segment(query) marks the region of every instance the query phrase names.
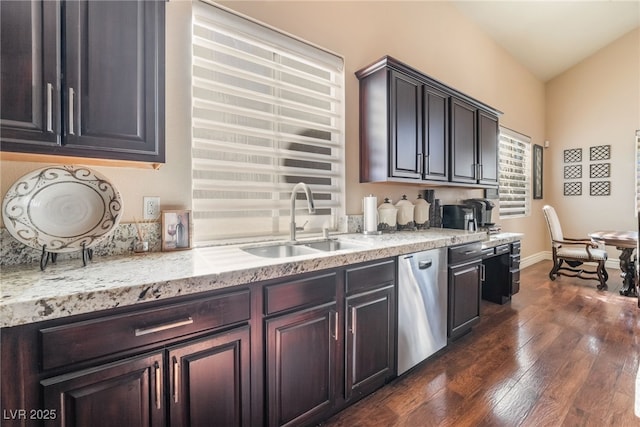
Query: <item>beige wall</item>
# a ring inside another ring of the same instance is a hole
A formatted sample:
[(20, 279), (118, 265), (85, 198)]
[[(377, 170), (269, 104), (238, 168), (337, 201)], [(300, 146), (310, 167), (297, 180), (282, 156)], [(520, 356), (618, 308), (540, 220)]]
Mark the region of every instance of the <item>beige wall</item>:
[[(637, 228), (635, 213), (635, 133), (640, 127), (640, 29), (636, 29), (621, 38), (548, 83), (546, 88), (547, 102), (546, 114), (547, 136), (551, 146), (545, 150), (545, 160), (549, 178), (545, 185), (549, 203), (554, 205), (562, 223), (565, 235), (571, 237), (582, 237), (595, 229), (633, 230)], [(596, 162), (589, 161), (589, 147), (611, 144), (611, 178), (611, 196), (589, 196), (589, 165)], [(563, 196), (564, 168), (563, 150), (582, 147), (583, 161), (582, 196)]]
[[(240, 12), (342, 55), (346, 63), (346, 207), (349, 214), (360, 214), (362, 197), (370, 193), (381, 199), (386, 196), (396, 200), (403, 194), (414, 197), (419, 187), (402, 185), (360, 184), (358, 180), (358, 82), (354, 75), (355, 71), (387, 54), (418, 68), (427, 74), (476, 98), (504, 112), (500, 124), (532, 137), (532, 142), (541, 144), (545, 137), (545, 86), (465, 18), (449, 2), (313, 2), (243, 1), (222, 3)], [(125, 206), (125, 223), (142, 216), (142, 197), (146, 195), (160, 196), (162, 208), (190, 206), (189, 76), (188, 43), (190, 6), (188, 2), (173, 0), (167, 4), (166, 110), (167, 162), (159, 171), (122, 168), (95, 167), (111, 179), (123, 194)], [(546, 232), (540, 211), (542, 201), (533, 201), (532, 217), (500, 221), (505, 231), (524, 231), (523, 257), (547, 250)], [(20, 175), (43, 165), (32, 163), (2, 161), (2, 195)], [(454, 203), (465, 198), (482, 196), (481, 190), (459, 190), (438, 188), (435, 195), (445, 203)]]

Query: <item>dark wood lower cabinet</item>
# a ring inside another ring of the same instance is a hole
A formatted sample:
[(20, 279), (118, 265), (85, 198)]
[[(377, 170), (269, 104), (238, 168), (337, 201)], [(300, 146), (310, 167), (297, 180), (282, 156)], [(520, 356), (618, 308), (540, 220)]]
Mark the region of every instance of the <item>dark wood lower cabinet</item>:
[(347, 320), (348, 324), (346, 336), (345, 398), (349, 400), (353, 398), (359, 398), (375, 390), (385, 383), (388, 378), (395, 376), (395, 360), (394, 356), (395, 340), (395, 287), (391, 285), (381, 289), (347, 298)]
[(488, 257), (483, 260), (484, 276), (484, 280), (482, 286), (482, 298), (489, 301), (499, 304), (504, 304), (510, 301), (513, 295), (519, 293), (520, 281), (520, 241), (514, 243), (501, 245), (495, 248), (493, 253)]
[(448, 325), (448, 335), (451, 340), (459, 337), (470, 331), (472, 326), (478, 323), (480, 319), (480, 308), (481, 274), (482, 262), (479, 258), (478, 260), (464, 264), (449, 267), (449, 302)]
[(146, 356), (137, 357), (114, 363), (51, 378), (41, 382), (44, 396), (43, 415), (48, 411), (49, 419), (46, 425), (107, 427), (116, 426), (165, 426), (164, 375), (164, 360), (163, 353), (157, 352)]
[(173, 346), (166, 350), (51, 378), (41, 381), (44, 394), (44, 407), (53, 412), (52, 425), (85, 427), (83, 426), (164, 426), (167, 418), (172, 426), (205, 426), (214, 424), (226, 426), (250, 426), (250, 341), (249, 326)]
[(336, 371), (338, 331), (338, 315), (336, 303), (322, 306), (269, 319), (266, 323), (267, 409), (267, 425), (272, 426), (287, 426), (311, 424), (315, 420), (320, 420), (333, 411), (336, 395)]
[(168, 349), (169, 399), (171, 426), (199, 426), (216, 425), (232, 427), (250, 425), (250, 336), (249, 327), (245, 326), (231, 331), (173, 347)]
[[(294, 426), (315, 425), (395, 378), (396, 283), (394, 258), (239, 287), (159, 302), (2, 329), (0, 334), (2, 426), (27, 426), (44, 424), (55, 426), (119, 426), (136, 427), (159, 426)], [(28, 419), (21, 410), (37, 411), (38, 420)]]

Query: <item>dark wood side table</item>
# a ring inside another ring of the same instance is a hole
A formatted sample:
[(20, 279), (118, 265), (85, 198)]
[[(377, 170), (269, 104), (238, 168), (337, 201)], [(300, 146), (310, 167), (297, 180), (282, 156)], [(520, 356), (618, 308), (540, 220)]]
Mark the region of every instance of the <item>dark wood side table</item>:
[(626, 296), (637, 296), (636, 287), (635, 259), (633, 257), (633, 253), (638, 244), (638, 232), (634, 231), (597, 231), (589, 234), (589, 237), (596, 242), (601, 242), (607, 245), (616, 247), (621, 253), (619, 258), (620, 264), (621, 276), (623, 280), (623, 286), (619, 294)]

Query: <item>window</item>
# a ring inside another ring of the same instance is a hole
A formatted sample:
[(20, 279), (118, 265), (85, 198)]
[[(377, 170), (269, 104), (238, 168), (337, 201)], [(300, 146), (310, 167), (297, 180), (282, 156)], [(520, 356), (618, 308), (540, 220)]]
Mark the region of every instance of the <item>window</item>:
[(531, 147), (530, 138), (526, 136), (505, 128), (501, 128), (499, 142), (499, 198), (500, 202), (499, 213), (501, 219), (528, 216), (530, 212), (530, 195), (531, 181), (530, 172), (531, 168), (530, 153)]
[(201, 244), (223, 239), (288, 233), (291, 190), (297, 182), (306, 182), (312, 190), (316, 206), (316, 215), (308, 215), (305, 203), (297, 203), (296, 220), (298, 226), (305, 224), (305, 231), (319, 231), (324, 227), (333, 227), (344, 210), (344, 61), (335, 55), (260, 24), (211, 5), (196, 2), (193, 7), (192, 62), (192, 181), (194, 229), (194, 243)]

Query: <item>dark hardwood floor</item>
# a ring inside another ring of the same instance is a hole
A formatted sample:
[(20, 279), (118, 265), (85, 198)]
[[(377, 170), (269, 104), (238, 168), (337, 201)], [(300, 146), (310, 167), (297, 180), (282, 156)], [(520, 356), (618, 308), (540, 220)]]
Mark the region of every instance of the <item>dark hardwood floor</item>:
[[(640, 357), (640, 311), (635, 298), (619, 296), (618, 290), (622, 285), (618, 270), (610, 270), (609, 289), (601, 292), (596, 289), (597, 282), (565, 277), (550, 282), (547, 274), (551, 267), (551, 261), (543, 261), (521, 271), (521, 289), (511, 302), (502, 306), (482, 301), (482, 321), (474, 330), (422, 365), (330, 419), (323, 425), (332, 427), (377, 426), (601, 426), (640, 426), (640, 378), (636, 379)], [(638, 416), (634, 411), (638, 404)]]

